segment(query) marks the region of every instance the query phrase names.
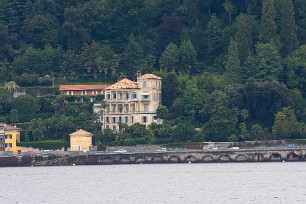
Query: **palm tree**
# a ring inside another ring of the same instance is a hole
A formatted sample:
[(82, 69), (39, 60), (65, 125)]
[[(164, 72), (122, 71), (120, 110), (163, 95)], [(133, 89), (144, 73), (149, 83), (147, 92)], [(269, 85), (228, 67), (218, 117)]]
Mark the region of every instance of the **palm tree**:
[(14, 95), (15, 91), (17, 91), (20, 87), (15, 83), (17, 82), (11, 81), (7, 83), (5, 83), (5, 89), (9, 92), (10, 92), (11, 96), (11, 100), (12, 110), (14, 106)]
[(224, 4), (223, 2), (223, 6), (226, 12), (228, 13), (229, 17), (229, 24), (231, 24), (231, 15), (234, 11), (235, 10), (235, 6), (228, 0), (226, 0)]
[(105, 110), (107, 106), (106, 100), (104, 99), (103, 98), (101, 105), (101, 106), (103, 110), (102, 112), (103, 116), (103, 131), (104, 131), (106, 127), (105, 124), (106, 124), (105, 117)]

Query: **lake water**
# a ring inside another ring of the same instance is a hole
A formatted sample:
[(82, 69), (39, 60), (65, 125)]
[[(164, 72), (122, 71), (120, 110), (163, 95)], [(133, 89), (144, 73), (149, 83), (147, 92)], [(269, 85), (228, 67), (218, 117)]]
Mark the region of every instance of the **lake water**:
[(208, 164), (168, 164), (89, 166), (42, 167), (26, 167), (0, 168), (0, 204), (22, 203), (29, 204), (48, 203), (52, 204), (65, 203), (98, 203), (149, 204), (212, 203), (285, 203), (306, 203), (306, 162), (287, 162), (283, 163), (230, 163)]

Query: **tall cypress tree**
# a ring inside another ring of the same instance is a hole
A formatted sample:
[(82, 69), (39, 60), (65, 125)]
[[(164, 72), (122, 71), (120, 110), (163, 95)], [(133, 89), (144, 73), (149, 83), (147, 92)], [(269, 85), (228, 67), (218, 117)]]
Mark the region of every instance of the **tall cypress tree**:
[(299, 44), (297, 37), (297, 28), (295, 22), (294, 14), (294, 10), (292, 0), (277, 0), (277, 8), (279, 15), (279, 26), (280, 34), (279, 32), (281, 45), (281, 52), (282, 56), (286, 56), (290, 53), (298, 48), (298, 44)]
[(236, 17), (236, 23), (237, 31), (235, 35), (235, 40), (237, 44), (239, 56), (241, 63), (244, 63), (247, 57), (251, 55), (252, 55), (253, 51), (252, 46), (253, 48), (253, 39), (252, 39), (254, 31), (255, 24), (254, 21), (255, 21), (252, 17), (245, 14), (240, 14), (240, 15)]
[(207, 39), (207, 54), (212, 58), (217, 56), (222, 53), (223, 49), (223, 44), (224, 40), (223, 37), (223, 33), (222, 26), (220, 21), (214, 13), (211, 17), (207, 27), (206, 33)]
[(279, 38), (277, 34), (277, 30), (276, 21), (275, 23), (276, 14), (274, 6), (274, 0), (263, 0), (262, 10), (261, 23), (261, 28), (259, 38), (261, 43), (272, 43), (277, 47), (279, 48), (280, 46)]
[(240, 63), (238, 51), (237, 47), (237, 43), (231, 37), (230, 43), (228, 49), (227, 61), (227, 65), (226, 69), (227, 75), (228, 80), (230, 83), (239, 82), (240, 78)]

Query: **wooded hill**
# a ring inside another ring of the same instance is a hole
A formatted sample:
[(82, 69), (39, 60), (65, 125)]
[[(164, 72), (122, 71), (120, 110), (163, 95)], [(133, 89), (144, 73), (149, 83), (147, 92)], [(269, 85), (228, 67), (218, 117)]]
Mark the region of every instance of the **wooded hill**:
[[(163, 78), (163, 103), (170, 111), (164, 126), (182, 128), (176, 131), (189, 131), (175, 134), (161, 131), (161, 126), (152, 129), (153, 138), (173, 138), (173, 140), (210, 140), (217, 141), (256, 139), (302, 138), (305, 133), (306, 111), (306, 0), (146, 0), (0, 0), (0, 82), (14, 81), (20, 86), (41, 86), (50, 84), (53, 75), (58, 83), (103, 83), (113, 81), (125, 76), (134, 79), (137, 69), (144, 73), (153, 72)], [(12, 111), (7, 104), (8, 98), (1, 97), (2, 116), (8, 116)], [(204, 127), (197, 135), (192, 131), (194, 127)], [(43, 113), (41, 104), (38, 109), (32, 110), (33, 114)]]

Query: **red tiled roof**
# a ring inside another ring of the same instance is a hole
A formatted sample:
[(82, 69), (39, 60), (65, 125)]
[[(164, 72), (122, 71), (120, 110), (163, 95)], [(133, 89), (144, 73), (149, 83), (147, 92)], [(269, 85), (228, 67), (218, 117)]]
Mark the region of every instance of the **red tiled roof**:
[(159, 77), (153, 74), (144, 74), (144, 75), (137, 77), (140, 78), (153, 79), (161, 79), (161, 77)]
[(126, 78), (123, 79), (119, 81), (114, 84), (111, 85), (106, 88), (107, 89), (138, 89), (139, 87), (138, 88), (138, 83), (130, 80)]
[(95, 90), (103, 90), (109, 86), (110, 85), (102, 84), (100, 85), (60, 85), (59, 90), (60, 91), (83, 91), (88, 90), (86, 91)]
[(0, 122), (0, 131), (3, 127), (4, 131), (17, 130), (21, 130), (18, 128), (13, 126), (3, 123)]

